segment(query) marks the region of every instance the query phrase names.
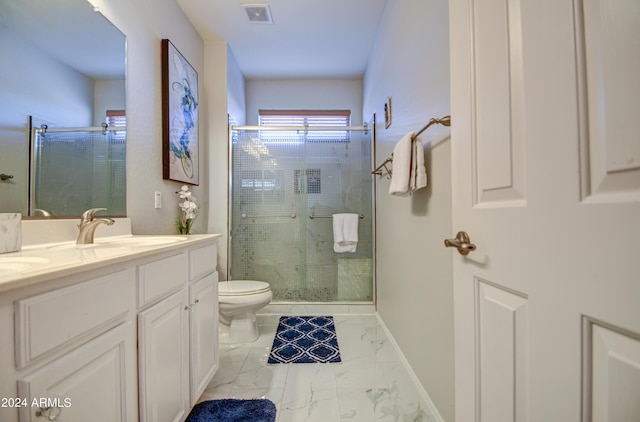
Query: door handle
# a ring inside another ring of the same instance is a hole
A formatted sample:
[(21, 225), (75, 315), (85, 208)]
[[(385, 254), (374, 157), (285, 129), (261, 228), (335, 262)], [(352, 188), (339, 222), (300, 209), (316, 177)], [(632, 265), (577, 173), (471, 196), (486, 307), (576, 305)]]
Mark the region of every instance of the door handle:
[(461, 255), (467, 255), (471, 251), (473, 251), (477, 249), (475, 244), (471, 243), (469, 236), (465, 231), (459, 231), (454, 239), (445, 239), (444, 242), (445, 247), (455, 247)]

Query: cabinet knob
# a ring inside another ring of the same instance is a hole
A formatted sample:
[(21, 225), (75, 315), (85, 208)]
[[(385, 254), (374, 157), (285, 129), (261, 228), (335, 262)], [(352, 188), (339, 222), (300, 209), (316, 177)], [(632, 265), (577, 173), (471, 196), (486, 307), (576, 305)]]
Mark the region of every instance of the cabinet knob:
[(54, 407), (41, 407), (36, 411), (35, 416), (39, 418), (45, 418), (45, 420), (49, 421), (53, 421), (57, 420), (61, 413), (61, 408), (53, 406)]

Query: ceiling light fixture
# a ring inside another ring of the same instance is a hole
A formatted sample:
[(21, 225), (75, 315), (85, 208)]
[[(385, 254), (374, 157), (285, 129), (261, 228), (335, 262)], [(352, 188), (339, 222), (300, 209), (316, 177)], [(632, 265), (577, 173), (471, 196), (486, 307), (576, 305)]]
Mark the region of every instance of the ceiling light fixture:
[(248, 18), (251, 23), (262, 24), (273, 24), (273, 23), (269, 6), (267, 3), (240, 3), (240, 5), (244, 10)]

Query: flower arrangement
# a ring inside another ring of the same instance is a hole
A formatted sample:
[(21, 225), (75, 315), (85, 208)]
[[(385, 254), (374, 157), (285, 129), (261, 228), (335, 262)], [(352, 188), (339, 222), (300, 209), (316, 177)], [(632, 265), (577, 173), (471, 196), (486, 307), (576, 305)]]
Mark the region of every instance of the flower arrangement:
[(197, 215), (198, 207), (195, 198), (187, 185), (183, 185), (180, 191), (175, 192), (177, 193), (182, 201), (177, 204), (182, 210), (181, 216), (177, 219), (177, 226), (180, 234), (186, 235), (190, 234), (193, 222)]

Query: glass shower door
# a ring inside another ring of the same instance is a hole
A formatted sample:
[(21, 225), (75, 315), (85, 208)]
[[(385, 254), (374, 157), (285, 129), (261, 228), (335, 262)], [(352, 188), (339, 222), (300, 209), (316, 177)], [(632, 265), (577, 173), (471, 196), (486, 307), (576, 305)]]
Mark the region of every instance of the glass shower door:
[[(252, 279), (270, 282), (275, 302), (373, 301), (372, 187), (371, 168), (371, 136), (355, 132), (346, 140), (318, 140), (304, 131), (273, 132), (263, 131), (234, 131), (232, 132), (231, 247), (230, 278), (235, 279)], [(355, 253), (335, 253), (333, 247), (332, 213), (352, 212), (361, 214), (365, 217), (360, 220), (358, 248)]]
[[(307, 214), (314, 216), (313, 220), (307, 216), (306, 267), (307, 301), (373, 301), (373, 233), (371, 158), (371, 135), (358, 131), (346, 133), (326, 133), (307, 140), (305, 144), (308, 188), (307, 193)], [(332, 215), (337, 213), (354, 213), (362, 216), (358, 223), (358, 244), (355, 252), (338, 253), (334, 252), (333, 225)]]
[(304, 246), (306, 242), (305, 217), (305, 205), (294, 192), (294, 172), (290, 170), (304, 164), (304, 142), (297, 135), (288, 137), (280, 142), (266, 142), (258, 131), (234, 131), (232, 138), (232, 196), (231, 265), (230, 271), (232, 279), (247, 279), (268, 281), (275, 299), (283, 301), (301, 301), (305, 298), (306, 259)]

